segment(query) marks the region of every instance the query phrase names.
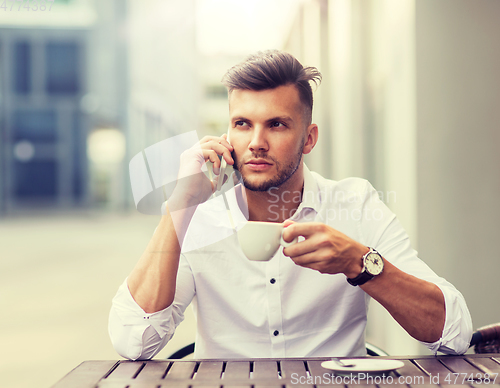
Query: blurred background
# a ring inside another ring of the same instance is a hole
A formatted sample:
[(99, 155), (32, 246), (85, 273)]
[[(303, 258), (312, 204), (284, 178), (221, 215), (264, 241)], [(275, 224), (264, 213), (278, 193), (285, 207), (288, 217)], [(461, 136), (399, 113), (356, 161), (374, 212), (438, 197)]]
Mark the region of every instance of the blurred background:
[[(0, 328), (2, 387), (40, 387), (52, 385), (83, 360), (118, 358), (107, 337), (107, 317), (112, 297), (141, 254), (160, 218), (137, 213), (131, 191), (127, 165), (132, 157), (149, 146), (175, 135), (196, 130), (200, 138), (207, 134), (221, 135), (227, 128), (227, 94), (219, 80), (227, 69), (255, 51), (273, 48), (287, 50), (307, 66), (316, 66), (323, 73), (323, 83), (315, 92), (314, 120), (320, 127), (319, 145), (306, 160), (309, 168), (335, 180), (353, 175), (369, 179), (404, 225), (420, 255), (436, 272), (450, 281), (465, 295), (476, 327), (500, 321), (495, 295), (500, 295), (500, 256), (494, 243), (500, 233), (500, 71), (500, 52), (497, 40), (500, 35), (500, 2), (496, 0), (157, 0), (59, 0), (44, 2), (35, 3), (4, 2), (0, 8), (0, 306), (2, 313)], [(371, 307), (367, 339), (394, 355), (426, 353), (374, 302)], [(195, 325), (190, 310), (175, 337), (159, 358), (194, 340)]]

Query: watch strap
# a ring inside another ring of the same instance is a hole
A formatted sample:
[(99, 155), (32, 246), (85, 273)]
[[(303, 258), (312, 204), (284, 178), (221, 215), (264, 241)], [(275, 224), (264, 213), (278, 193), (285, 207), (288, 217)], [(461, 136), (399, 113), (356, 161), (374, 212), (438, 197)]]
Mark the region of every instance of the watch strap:
[(353, 286), (358, 286), (362, 285), (368, 281), (372, 279), (373, 279), (374, 275), (367, 273), (369, 272), (364, 271), (354, 278), (346, 278), (347, 282)]

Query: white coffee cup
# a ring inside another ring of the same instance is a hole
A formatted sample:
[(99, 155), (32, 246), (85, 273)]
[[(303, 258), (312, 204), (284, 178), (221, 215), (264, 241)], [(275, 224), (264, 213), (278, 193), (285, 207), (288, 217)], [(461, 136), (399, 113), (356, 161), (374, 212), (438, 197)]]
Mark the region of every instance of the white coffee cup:
[(299, 241), (296, 237), (291, 243), (284, 241), (282, 234), (284, 228), (282, 223), (252, 221), (248, 221), (242, 228), (237, 231), (237, 236), (242, 250), (248, 259), (254, 261), (269, 261), (275, 254), (280, 246), (287, 247)]

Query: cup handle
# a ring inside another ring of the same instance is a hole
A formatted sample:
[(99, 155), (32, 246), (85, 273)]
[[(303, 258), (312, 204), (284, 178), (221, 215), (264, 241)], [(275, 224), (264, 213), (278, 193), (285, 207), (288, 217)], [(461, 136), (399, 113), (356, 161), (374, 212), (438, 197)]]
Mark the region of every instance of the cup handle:
[(283, 234), (284, 228), (281, 233), (280, 242), (280, 243), (283, 247), (287, 247), (292, 245), (298, 242), (298, 237), (296, 237), (290, 242), (286, 242), (283, 238)]

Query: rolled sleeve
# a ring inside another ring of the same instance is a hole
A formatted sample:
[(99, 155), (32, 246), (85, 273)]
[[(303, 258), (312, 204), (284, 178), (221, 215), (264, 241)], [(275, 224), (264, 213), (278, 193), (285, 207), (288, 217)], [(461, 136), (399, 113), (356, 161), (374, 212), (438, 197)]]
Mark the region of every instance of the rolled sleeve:
[(469, 349), (473, 329), (471, 317), (465, 301), (462, 295), (456, 288), (451, 285), (436, 284), (442, 292), (445, 300), (446, 315), (445, 322), (441, 338), (437, 341), (433, 343), (429, 343), (421, 342), (426, 346), (436, 355), (438, 351), (443, 353), (456, 355), (463, 354)]
[(147, 313), (139, 306), (130, 293), (126, 279), (119, 288), (112, 302), (109, 319), (109, 334), (115, 350), (122, 356), (131, 360), (143, 360), (150, 359), (160, 352), (174, 334), (176, 328), (184, 319), (184, 312), (195, 296), (195, 289), (193, 275), (187, 260), (181, 254), (177, 275), (175, 297), (173, 303), (168, 307), (160, 311), (151, 314)]
[(174, 333), (176, 325), (173, 315), (173, 309), (172, 305), (160, 311), (153, 313), (146, 313), (142, 309), (135, 301), (130, 293), (127, 284), (127, 280), (125, 280), (118, 290), (113, 300), (109, 318), (109, 334), (113, 345), (116, 351), (122, 356), (128, 359), (135, 360), (150, 359), (160, 351), (171, 338)]

